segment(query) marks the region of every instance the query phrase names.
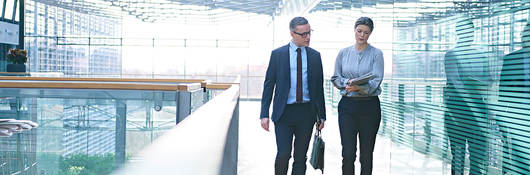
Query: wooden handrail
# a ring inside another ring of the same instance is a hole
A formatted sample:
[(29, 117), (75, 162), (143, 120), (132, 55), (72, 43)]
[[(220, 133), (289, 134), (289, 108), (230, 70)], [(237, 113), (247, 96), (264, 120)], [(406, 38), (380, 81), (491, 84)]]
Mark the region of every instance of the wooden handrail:
[(226, 83), (207, 83), (205, 87), (208, 89), (223, 90), (228, 89), (234, 85), (238, 85), (239, 88), (240, 84), (240, 76), (238, 76), (235, 81)]
[(198, 83), (182, 83), (178, 84), (174, 83), (167, 83), (152, 81), (153, 82), (124, 81), (120, 82), (102, 81), (52, 81), (20, 80), (0, 80), (0, 88), (39, 88), (62, 89), (100, 89), (123, 90), (149, 90), (172, 91), (189, 91), (198, 89), (202, 86)]
[(201, 83), (201, 87), (206, 87), (207, 84), (212, 82), (210, 80), (198, 79), (152, 79), (130, 78), (87, 78), (65, 77), (26, 77), (6, 76), (0, 76), (0, 80), (23, 80), (46, 81), (88, 81), (111, 82), (151, 82), (164, 83), (162, 82), (171, 83)]
[[(240, 85), (236, 82), (232, 83), (212, 83), (211, 80), (195, 79), (154, 79), (132, 78), (90, 78), (68, 77), (26, 77), (4, 76), (0, 76), (0, 88), (54, 88), (77, 89), (117, 89), (140, 90), (191, 90), (195, 89), (194, 83), (200, 83), (202, 87), (209, 89), (223, 90), (229, 88), (233, 85)], [(130, 85), (131, 82), (152, 83), (154, 84), (137, 84), (133, 86)], [(96, 84), (91, 82), (104, 82), (106, 83)], [(174, 83), (176, 84), (160, 84), (162, 83)], [(176, 83), (179, 83), (177, 86)], [(182, 84), (187, 83), (189, 84)]]
[(211, 89), (222, 90), (227, 89), (233, 86), (234, 85), (239, 85), (239, 83), (210, 83), (212, 84), (208, 84), (205, 86), (207, 89)]
[[(42, 88), (65, 89), (102, 89), (125, 90), (150, 90), (173, 91), (186, 91), (196, 89), (189, 86), (193, 84), (172, 85), (164, 84), (132, 84), (112, 83), (106, 84), (84, 83), (54, 83), (32, 82), (3, 82), (0, 84), (0, 88)], [(196, 87), (199, 87), (199, 84), (196, 84)]]

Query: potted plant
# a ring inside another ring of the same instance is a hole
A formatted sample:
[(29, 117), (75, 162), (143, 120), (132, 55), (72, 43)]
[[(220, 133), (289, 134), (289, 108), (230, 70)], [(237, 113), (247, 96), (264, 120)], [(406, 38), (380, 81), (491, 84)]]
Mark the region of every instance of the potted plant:
[(7, 64), (7, 72), (26, 72), (26, 69), (25, 64), (27, 61), (27, 52), (26, 50), (18, 49), (14, 49), (10, 48), (7, 55), (7, 61), (13, 64)]

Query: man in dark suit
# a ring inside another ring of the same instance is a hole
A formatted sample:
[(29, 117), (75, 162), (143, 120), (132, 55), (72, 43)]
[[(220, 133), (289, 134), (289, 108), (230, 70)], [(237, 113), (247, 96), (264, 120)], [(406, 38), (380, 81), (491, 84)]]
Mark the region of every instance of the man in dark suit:
[(502, 155), (502, 174), (530, 174), (530, 168), (527, 164), (530, 157), (530, 153), (524, 150), (523, 145), (528, 145), (525, 134), (520, 134), (530, 132), (530, 126), (521, 121), (528, 121), (528, 114), (530, 114), (530, 99), (527, 97), (530, 92), (530, 19), (521, 33), (521, 40), (522, 48), (506, 55), (503, 59), (503, 65), (501, 70), (499, 88), (499, 95), (498, 99), (501, 111), (496, 116), (496, 121), (500, 128), (503, 144)]
[(289, 28), (292, 39), (290, 43), (272, 51), (268, 68), (266, 73), (263, 90), (261, 112), (260, 116), (262, 128), (269, 132), (269, 110), (274, 90), (274, 99), (272, 117), (275, 127), (277, 149), (277, 153), (275, 163), (275, 175), (286, 175), (288, 170), (288, 165), (291, 154), (294, 135), (294, 159), (292, 171), (292, 175), (305, 174), (306, 170), (306, 166), (307, 152), (312, 133), (312, 129), (318, 117), (321, 121), (318, 127), (322, 130), (326, 118), (323, 89), (323, 74), (321, 57), (319, 52), (309, 47), (311, 33), (311, 29), (307, 20), (302, 17), (296, 17), (291, 20)]
[(444, 91), (444, 103), (446, 109), (444, 113), (444, 123), (445, 131), (448, 137), (452, 157), (451, 162), (451, 175), (464, 175), (466, 158), (470, 162), (469, 169), (469, 174), (477, 175), (488, 174), (488, 139), (487, 129), (490, 128), (489, 124), (483, 121), (488, 121), (489, 110), (488, 101), (488, 90), (493, 78), (490, 73), (489, 59), (486, 49), (473, 47), (474, 33), (475, 28), (471, 18), (459, 18), (456, 23), (457, 42), (455, 47), (451, 49), (445, 54), (444, 61), (444, 65), (445, 75), (447, 79)]

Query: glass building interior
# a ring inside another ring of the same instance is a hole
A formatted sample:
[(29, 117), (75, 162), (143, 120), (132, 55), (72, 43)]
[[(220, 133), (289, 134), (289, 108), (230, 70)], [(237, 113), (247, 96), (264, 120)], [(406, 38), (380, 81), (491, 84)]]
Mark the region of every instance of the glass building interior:
[[(368, 42), (384, 52), (384, 76), (380, 98), (382, 114), (374, 155), (374, 174), (471, 174), (515, 175), (530, 174), (530, 0), (189, 0), (0, 0), (0, 98), (0, 174), (70, 175), (91, 174), (143, 174), (137, 168), (151, 168), (149, 160), (167, 160), (155, 157), (163, 144), (175, 145), (179, 152), (167, 162), (193, 167), (194, 171), (183, 171), (176, 174), (272, 174), (276, 149), (273, 133), (265, 133), (259, 126), (259, 112), (265, 74), (272, 50), (290, 42), (289, 21), (296, 16), (307, 17), (312, 29), (310, 46), (321, 53), (324, 73), (325, 99), (329, 121), (322, 133), (326, 142), (326, 174), (339, 174), (342, 159), (337, 121), (337, 106), (341, 96), (329, 80), (334, 72), (335, 60), (340, 49), (354, 45), (354, 23), (360, 16), (370, 17), (374, 22), (374, 30)], [(24, 71), (14, 73), (8, 69), (12, 63), (7, 53), (14, 48), (27, 51)], [(192, 158), (212, 154), (206, 150), (220, 150), (219, 166), (197, 162)], [(197, 130), (205, 123), (210, 126), (214, 120), (202, 120), (207, 115), (227, 124), (219, 132), (209, 129)], [(221, 134), (221, 145), (189, 146), (209, 138), (211, 134)], [(39, 125), (36, 129), (23, 129), (28, 120)], [(308, 174), (321, 174), (314, 170), (308, 165)], [(175, 174), (166, 166), (162, 174)], [(200, 170), (215, 169), (215, 173)]]

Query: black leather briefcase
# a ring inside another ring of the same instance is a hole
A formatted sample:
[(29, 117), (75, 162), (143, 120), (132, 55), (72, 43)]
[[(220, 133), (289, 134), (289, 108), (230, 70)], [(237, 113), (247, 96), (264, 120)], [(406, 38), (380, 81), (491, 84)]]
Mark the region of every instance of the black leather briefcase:
[(322, 172), (323, 174), (324, 164), (324, 157), (325, 143), (322, 138), (321, 133), (321, 132), (318, 128), (319, 124), (317, 124), (316, 129), (317, 130), (314, 135), (314, 138), (312, 151), (310, 159), (310, 163), (314, 169), (320, 169)]

